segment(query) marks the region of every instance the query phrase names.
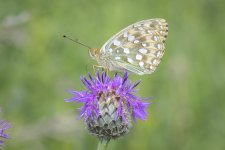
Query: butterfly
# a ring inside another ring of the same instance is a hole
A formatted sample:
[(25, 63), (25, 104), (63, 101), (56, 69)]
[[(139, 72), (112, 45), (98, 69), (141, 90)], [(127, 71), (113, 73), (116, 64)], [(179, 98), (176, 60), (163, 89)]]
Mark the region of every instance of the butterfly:
[[(165, 47), (164, 43), (168, 35), (168, 24), (165, 19), (157, 18), (155, 19), (151, 19), (140, 21), (129, 26), (125, 28), (116, 34), (107, 41), (101, 48), (102, 49), (92, 48), (88, 47), (89, 49), (90, 56), (97, 61), (100, 66), (110, 71), (125, 70), (139, 75), (150, 74), (154, 72), (161, 60), (163, 56)], [(82, 43), (77, 42), (80, 44)]]

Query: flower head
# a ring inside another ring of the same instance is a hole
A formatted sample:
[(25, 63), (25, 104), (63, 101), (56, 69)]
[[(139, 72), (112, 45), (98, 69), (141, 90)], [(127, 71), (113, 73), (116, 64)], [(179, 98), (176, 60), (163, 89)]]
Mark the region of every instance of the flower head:
[(11, 124), (3, 120), (0, 120), (0, 147), (3, 145), (4, 141), (4, 139), (8, 139), (10, 137), (5, 133), (3, 132), (11, 127)]
[(81, 80), (87, 89), (80, 91), (70, 91), (73, 95), (73, 97), (65, 100), (67, 102), (74, 102), (83, 103), (83, 105), (80, 109), (80, 117), (83, 117), (87, 125), (88, 130), (93, 134), (100, 138), (104, 138), (108, 139), (120, 137), (122, 135), (128, 133), (131, 126), (132, 118), (135, 122), (137, 118), (141, 120), (145, 120), (147, 115), (146, 109), (149, 104), (142, 99), (135, 95), (136, 90), (135, 92), (134, 88), (141, 82), (132, 83), (128, 79), (128, 73), (124, 72), (123, 78), (116, 73), (113, 78), (108, 77), (105, 72), (100, 73), (98, 70), (95, 77), (93, 77), (88, 73), (89, 79), (85, 77), (81, 77)]

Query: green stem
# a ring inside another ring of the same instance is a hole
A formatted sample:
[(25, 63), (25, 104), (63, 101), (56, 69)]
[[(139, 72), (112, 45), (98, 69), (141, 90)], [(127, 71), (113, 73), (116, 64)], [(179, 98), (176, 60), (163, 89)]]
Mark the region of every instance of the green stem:
[(102, 139), (103, 140), (99, 140), (98, 147), (98, 149), (96, 150), (107, 150), (107, 147), (110, 140)]

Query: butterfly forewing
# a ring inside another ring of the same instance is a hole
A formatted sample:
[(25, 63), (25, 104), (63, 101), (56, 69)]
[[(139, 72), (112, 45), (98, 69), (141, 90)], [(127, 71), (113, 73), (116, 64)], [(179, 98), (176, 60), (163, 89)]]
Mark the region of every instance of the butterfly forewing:
[(149, 20), (144, 20), (131, 25), (124, 29), (114, 36), (107, 42), (103, 46), (100, 51), (101, 59), (110, 64), (110, 70), (124, 69), (140, 75), (145, 74), (150, 74), (154, 72), (162, 57), (164, 53), (164, 43), (168, 34), (168, 26), (167, 22), (163, 19), (151, 19)]

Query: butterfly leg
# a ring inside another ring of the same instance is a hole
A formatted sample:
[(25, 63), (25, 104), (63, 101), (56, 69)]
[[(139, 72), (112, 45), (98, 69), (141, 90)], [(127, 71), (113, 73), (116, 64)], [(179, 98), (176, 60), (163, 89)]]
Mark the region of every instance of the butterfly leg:
[(106, 72), (106, 75), (108, 75), (109, 69), (105, 67), (98, 65), (93, 65), (93, 69), (96, 74), (96, 68), (101, 68), (103, 69), (101, 70)]
[(95, 68), (102, 68), (102, 71), (104, 71), (105, 67), (98, 65), (93, 65), (93, 69), (96, 74), (96, 70), (98, 70)]

